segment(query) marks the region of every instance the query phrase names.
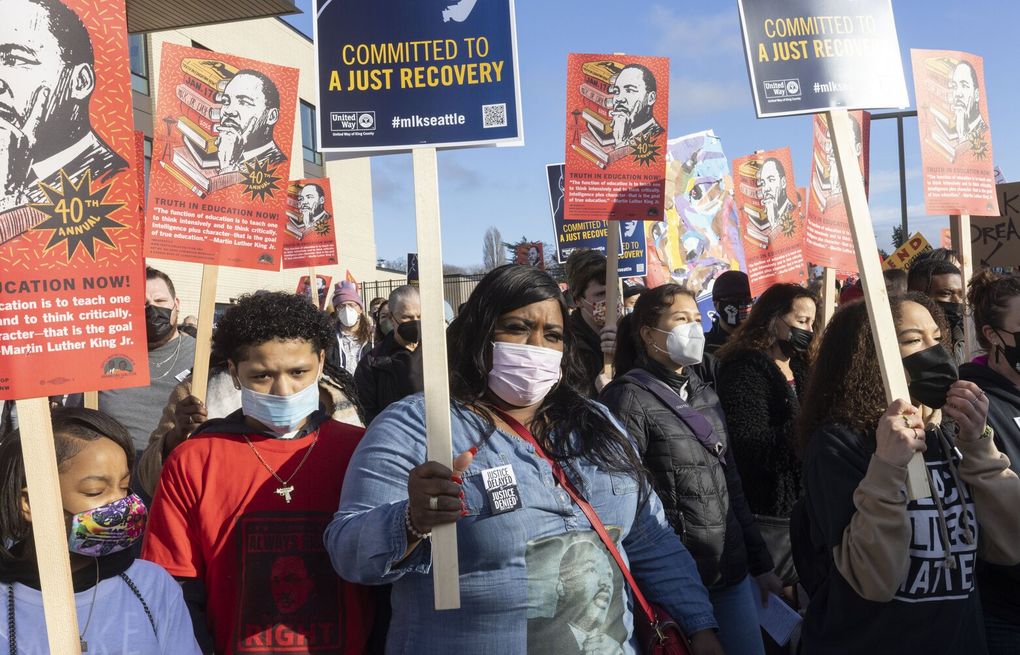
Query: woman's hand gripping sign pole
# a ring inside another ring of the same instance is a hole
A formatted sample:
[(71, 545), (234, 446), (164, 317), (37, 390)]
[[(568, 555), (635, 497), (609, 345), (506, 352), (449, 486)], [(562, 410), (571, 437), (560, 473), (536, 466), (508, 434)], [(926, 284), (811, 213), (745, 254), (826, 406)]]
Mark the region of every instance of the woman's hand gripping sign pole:
[[(901, 361), (891, 309), (879, 260), (876, 255), (878, 251), (861, 173), (854, 147), (854, 136), (850, 118), (846, 110), (833, 109), (826, 112), (838, 170), (842, 183), (850, 227), (852, 233), (872, 331), (888, 403), (900, 399), (909, 400), (910, 396), (905, 373)], [(923, 455), (916, 453), (908, 466), (907, 489), (911, 500), (931, 496)]]

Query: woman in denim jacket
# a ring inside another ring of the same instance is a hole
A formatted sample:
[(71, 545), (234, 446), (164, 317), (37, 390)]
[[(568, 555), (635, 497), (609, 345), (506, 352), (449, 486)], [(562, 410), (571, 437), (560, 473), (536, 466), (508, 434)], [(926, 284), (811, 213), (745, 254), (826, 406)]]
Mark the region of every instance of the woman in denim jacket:
[[(420, 393), (390, 406), (372, 424), (350, 463), (337, 514), (324, 535), (335, 569), (345, 579), (366, 584), (392, 584), (392, 620), (387, 639), (386, 653), (446, 654), (453, 648), (496, 655), (640, 652), (633, 638), (634, 619), (622, 574), (580, 509), (556, 482), (550, 465), (494, 411), (498, 409), (527, 427), (595, 509), (620, 549), (644, 594), (671, 614), (691, 637), (695, 655), (721, 654), (712, 608), (694, 562), (666, 520), (660, 500), (650, 488), (633, 445), (603, 407), (582, 397), (583, 373), (574, 352), (567, 311), (557, 284), (543, 271), (510, 264), (493, 270), (478, 286), (449, 330), (453, 448), (457, 456), (453, 471), (426, 459), (424, 401)], [(428, 535), (434, 526), (457, 521), (460, 573), (461, 609), (439, 613), (433, 609), (432, 550)]]

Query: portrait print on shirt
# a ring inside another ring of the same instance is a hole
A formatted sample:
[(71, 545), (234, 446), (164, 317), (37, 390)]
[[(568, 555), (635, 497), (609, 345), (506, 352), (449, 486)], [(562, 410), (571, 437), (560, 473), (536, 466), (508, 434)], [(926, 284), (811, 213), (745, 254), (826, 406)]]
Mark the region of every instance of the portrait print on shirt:
[(343, 627), (339, 622), (340, 586), (322, 542), (322, 535), (330, 517), (320, 513), (279, 514), (272, 511), (244, 515), (237, 524), (239, 549), (239, 599), (235, 653), (243, 654), (342, 652), (344, 640)]
[[(624, 654), (623, 645), (627, 638), (624, 616), (625, 585), (621, 571), (594, 531), (576, 532), (536, 540), (527, 544), (526, 561), (528, 580), (528, 620), (527, 625), (528, 653), (532, 655), (571, 655), (585, 653), (597, 653), (601, 655)], [(614, 539), (619, 540), (620, 528), (607, 526), (607, 530)]]

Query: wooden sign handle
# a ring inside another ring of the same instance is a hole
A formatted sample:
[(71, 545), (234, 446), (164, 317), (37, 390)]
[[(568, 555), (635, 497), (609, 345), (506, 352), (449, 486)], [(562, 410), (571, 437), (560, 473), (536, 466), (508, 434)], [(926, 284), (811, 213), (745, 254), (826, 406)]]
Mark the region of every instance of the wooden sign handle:
[[(608, 220), (608, 227), (606, 256), (607, 256), (606, 279), (606, 319), (607, 323), (611, 321), (616, 322), (620, 312), (620, 287), (618, 275), (618, 265), (620, 242), (620, 222), (615, 220)], [(603, 372), (605, 376), (612, 378), (613, 356), (604, 352), (604, 365)]]
[[(973, 263), (970, 215), (950, 215), (950, 229), (952, 246), (960, 258), (962, 282), (965, 295), (970, 281), (973, 275)], [(976, 337), (976, 330), (973, 320), (972, 312), (967, 310), (964, 324), (965, 336), (965, 354), (964, 361), (970, 361), (975, 355), (978, 348)]]
[(40, 578), (49, 652), (80, 655), (79, 632), (68, 550), (68, 536), (65, 526), (48, 398), (33, 398), (16, 402), (29, 498), (32, 512), (32, 530)]
[(822, 297), (823, 319), (823, 326), (827, 326), (835, 312), (837, 292), (835, 285), (836, 280), (835, 275), (836, 270), (830, 267), (825, 267), (822, 280)]
[(204, 403), (206, 399), (209, 374), (216, 291), (219, 267), (215, 265), (203, 265), (203, 270), (200, 294), (195, 356), (192, 372), (192, 387), (191, 395), (197, 398)]
[[(453, 455), (444, 299), (437, 157), (435, 148), (413, 149), (413, 166), (418, 256), (419, 289), (421, 297), (421, 344), (423, 359), (427, 446), (427, 458), (452, 469)], [(456, 522), (434, 527), (432, 534), (432, 564), (435, 610), (460, 609), (459, 569)]]
[[(855, 150), (854, 136), (850, 117), (845, 109), (834, 109), (826, 112), (826, 116), (843, 190), (846, 209), (853, 238), (873, 337), (887, 400), (890, 404), (897, 399), (909, 400), (910, 396), (896, 337), (896, 332), (884, 278), (877, 254), (878, 250), (859, 163)], [(931, 496), (925, 464), (921, 453), (916, 453), (908, 466), (907, 491), (912, 500)]]

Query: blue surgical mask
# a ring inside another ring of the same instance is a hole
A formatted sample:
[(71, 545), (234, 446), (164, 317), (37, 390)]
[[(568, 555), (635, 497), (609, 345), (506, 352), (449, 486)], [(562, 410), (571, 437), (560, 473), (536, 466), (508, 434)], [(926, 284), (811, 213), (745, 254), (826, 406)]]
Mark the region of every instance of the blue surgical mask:
[(317, 379), (304, 389), (288, 396), (282, 396), (257, 392), (241, 385), (241, 403), (243, 414), (263, 424), (273, 433), (283, 435), (295, 430), (297, 425), (319, 408), (319, 387)]

